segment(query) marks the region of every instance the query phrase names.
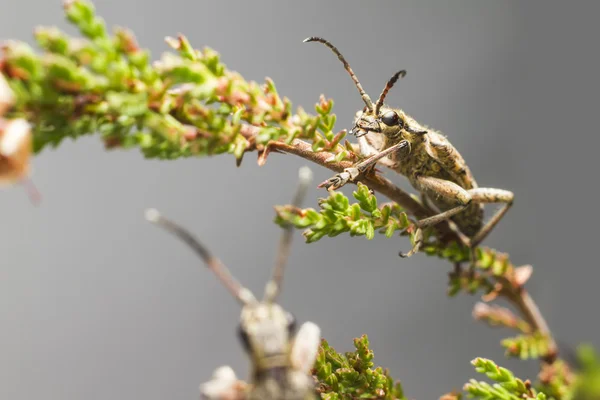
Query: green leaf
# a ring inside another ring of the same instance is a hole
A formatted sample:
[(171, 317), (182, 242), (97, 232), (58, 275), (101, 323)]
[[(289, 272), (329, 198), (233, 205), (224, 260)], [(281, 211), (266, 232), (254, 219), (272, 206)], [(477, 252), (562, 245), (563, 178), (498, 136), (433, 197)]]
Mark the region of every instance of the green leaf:
[(335, 351), (324, 339), (319, 349), (314, 369), (321, 388), (321, 398), (326, 399), (332, 398), (339, 399), (372, 399), (405, 400), (401, 384), (390, 377), (388, 372), (380, 367), (374, 368), (374, 353), (369, 347), (369, 340), (365, 334), (361, 337), (354, 339), (355, 351), (342, 354)]
[(502, 345), (506, 350), (506, 355), (514, 357), (518, 357), (522, 359), (539, 358), (548, 356), (550, 347), (548, 338), (540, 333), (536, 332), (531, 334), (525, 334), (510, 338), (505, 339), (502, 341)]
[(472, 379), (463, 387), (470, 398), (486, 400), (498, 399), (507, 400), (532, 399), (545, 400), (546, 395), (533, 389), (528, 381), (524, 381), (515, 377), (513, 373), (507, 369), (497, 365), (491, 360), (483, 358), (476, 358), (472, 362), (477, 373), (483, 374), (496, 383), (490, 384), (486, 382)]
[(299, 210), (294, 214), (305, 214), (310, 212), (313, 217), (311, 224), (294, 220), (292, 214), (280, 215), (283, 219), (288, 218), (288, 222), (297, 228), (306, 229), (305, 234), (308, 243), (313, 243), (326, 236), (334, 237), (346, 232), (353, 236), (364, 236), (369, 240), (374, 239), (376, 230), (390, 238), (397, 231), (403, 230), (410, 225), (406, 215), (399, 206), (386, 204), (378, 208), (377, 198), (364, 184), (358, 183), (357, 188), (353, 195), (358, 202), (351, 204), (349, 199), (341, 192), (330, 193), (329, 198), (319, 200), (320, 211), (312, 209)]

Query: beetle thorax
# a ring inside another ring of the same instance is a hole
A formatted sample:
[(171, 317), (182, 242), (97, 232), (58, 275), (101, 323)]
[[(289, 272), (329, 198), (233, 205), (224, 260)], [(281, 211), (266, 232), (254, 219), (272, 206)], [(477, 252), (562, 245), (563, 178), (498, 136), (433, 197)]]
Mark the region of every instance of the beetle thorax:
[(290, 339), (290, 314), (276, 303), (260, 303), (246, 306), (242, 311), (240, 325), (242, 332), (246, 337), (248, 350), (255, 363), (257, 368), (268, 368), (274, 365), (280, 365), (287, 362), (287, 355)]

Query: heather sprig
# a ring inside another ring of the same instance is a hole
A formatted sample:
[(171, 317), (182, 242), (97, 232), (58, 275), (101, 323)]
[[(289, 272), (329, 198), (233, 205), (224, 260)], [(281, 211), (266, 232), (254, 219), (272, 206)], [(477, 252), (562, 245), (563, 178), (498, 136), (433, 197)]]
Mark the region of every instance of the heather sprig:
[[(208, 47), (196, 49), (184, 35), (165, 38), (169, 48), (157, 61), (152, 61), (150, 53), (138, 44), (133, 32), (119, 26), (110, 31), (88, 0), (67, 0), (64, 4), (66, 19), (78, 28), (80, 36), (74, 37), (54, 27), (39, 27), (34, 31), (40, 53), (24, 42), (8, 41), (1, 47), (0, 64), (0, 139), (13, 121), (28, 121), (33, 137), (33, 153), (38, 154), (48, 147), (57, 147), (67, 138), (76, 139), (85, 135), (99, 135), (106, 149), (139, 149), (144, 157), (164, 160), (230, 154), (239, 166), (247, 152), (256, 152), (258, 165), (264, 165), (272, 152), (292, 154), (339, 173), (361, 158), (356, 146), (346, 141), (346, 130), (337, 130), (332, 100), (321, 95), (311, 114), (300, 107), (294, 109), (290, 100), (279, 94), (273, 81), (267, 77), (262, 84), (247, 80), (223, 63), (218, 52)], [(600, 362), (591, 348), (580, 349), (580, 367), (576, 370), (557, 355), (557, 346), (539, 310), (525, 289), (533, 267), (513, 265), (507, 254), (481, 246), (475, 252), (475, 269), (465, 269), (462, 264), (469, 261), (470, 253), (446, 223), (425, 230), (421, 253), (445, 260), (451, 264), (448, 292), (451, 297), (460, 293), (481, 295), (482, 301), (475, 306), (474, 317), (491, 325), (516, 331), (518, 335), (501, 341), (508, 356), (540, 359), (541, 370), (537, 386), (522, 380), (490, 360), (479, 358), (473, 361), (477, 371), (487, 376), (494, 383), (472, 380), (463, 389), (473, 398), (509, 400), (526, 399), (594, 400), (600, 398)], [(403, 245), (415, 241), (415, 219), (430, 216), (430, 211), (418, 199), (406, 193), (380, 174), (376, 173), (362, 177), (351, 200), (342, 193), (334, 192), (319, 201), (319, 209), (300, 209), (284, 205), (276, 207), (275, 222), (303, 229), (307, 243), (344, 234), (374, 239), (378, 233)], [(367, 337), (363, 336), (354, 340), (355, 352), (339, 354), (323, 339), (313, 372), (323, 399), (405, 399), (402, 386), (391, 378), (386, 370), (375, 366)], [(499, 298), (508, 300), (513, 309), (501, 307), (491, 302)], [(461, 393), (448, 393), (443, 399), (460, 399)], [(376, 192), (391, 200), (384, 203), (377, 200)]]

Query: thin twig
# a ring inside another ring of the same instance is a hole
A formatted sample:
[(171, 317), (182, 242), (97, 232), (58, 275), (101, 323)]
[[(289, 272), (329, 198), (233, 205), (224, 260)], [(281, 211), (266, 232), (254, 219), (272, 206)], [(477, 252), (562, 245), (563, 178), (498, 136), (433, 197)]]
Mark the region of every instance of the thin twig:
[(546, 356), (542, 357), (542, 361), (548, 364), (552, 364), (558, 357), (558, 347), (552, 335), (548, 325), (539, 308), (527, 291), (523, 287), (515, 288), (513, 286), (513, 294), (506, 297), (512, 301), (522, 314), (524, 319), (531, 325), (533, 329), (547, 338), (549, 348)]

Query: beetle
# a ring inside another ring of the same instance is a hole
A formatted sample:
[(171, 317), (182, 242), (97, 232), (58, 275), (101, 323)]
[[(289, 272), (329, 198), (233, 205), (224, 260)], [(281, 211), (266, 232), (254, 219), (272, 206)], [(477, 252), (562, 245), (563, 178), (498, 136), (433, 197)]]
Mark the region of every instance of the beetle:
[[(284, 226), (272, 278), (266, 285), (263, 300), (259, 301), (250, 290), (242, 286), (230, 273), (225, 265), (217, 258), (187, 230), (161, 215), (156, 209), (148, 209), (146, 213), (146, 219), (157, 224), (189, 245), (215, 274), (222, 283), (242, 305), (239, 329), (239, 335), (242, 343), (251, 360), (252, 370), (249, 383), (238, 380), (232, 368), (227, 365), (216, 369), (211, 380), (200, 386), (201, 396), (206, 399), (269, 400), (300, 400), (317, 399), (315, 383), (310, 373), (316, 358), (320, 340), (320, 328), (312, 322), (305, 322), (297, 331), (294, 317), (275, 302), (281, 290), (284, 269), (291, 245), (294, 228), (289, 224)], [(307, 167), (300, 169), (300, 182), (293, 204), (299, 206), (305, 195), (312, 173)]]
[[(309, 37), (303, 42), (318, 42), (324, 44), (337, 56), (352, 79), (366, 107), (356, 113), (353, 129), (349, 132), (357, 137), (360, 155), (365, 159), (318, 185), (329, 190), (335, 190), (372, 172), (376, 164), (381, 164), (405, 176), (411, 184), (421, 194), (422, 204), (432, 210), (435, 215), (416, 221), (415, 243), (408, 253), (399, 253), (403, 257), (410, 257), (418, 251), (423, 243), (423, 228), (448, 220), (452, 222), (462, 244), (470, 249), (472, 267), (475, 262), (475, 247), (481, 243), (508, 211), (513, 204), (514, 194), (507, 190), (492, 188), (483, 188), (478, 186), (464, 159), (457, 150), (442, 133), (419, 123), (402, 110), (390, 107), (384, 103), (387, 94), (398, 80), (406, 75), (406, 70), (399, 70), (389, 79), (375, 104), (362, 87), (351, 67), (339, 50), (327, 40), (319, 37)], [(500, 203), (504, 205), (484, 224), (484, 205), (488, 203)]]

